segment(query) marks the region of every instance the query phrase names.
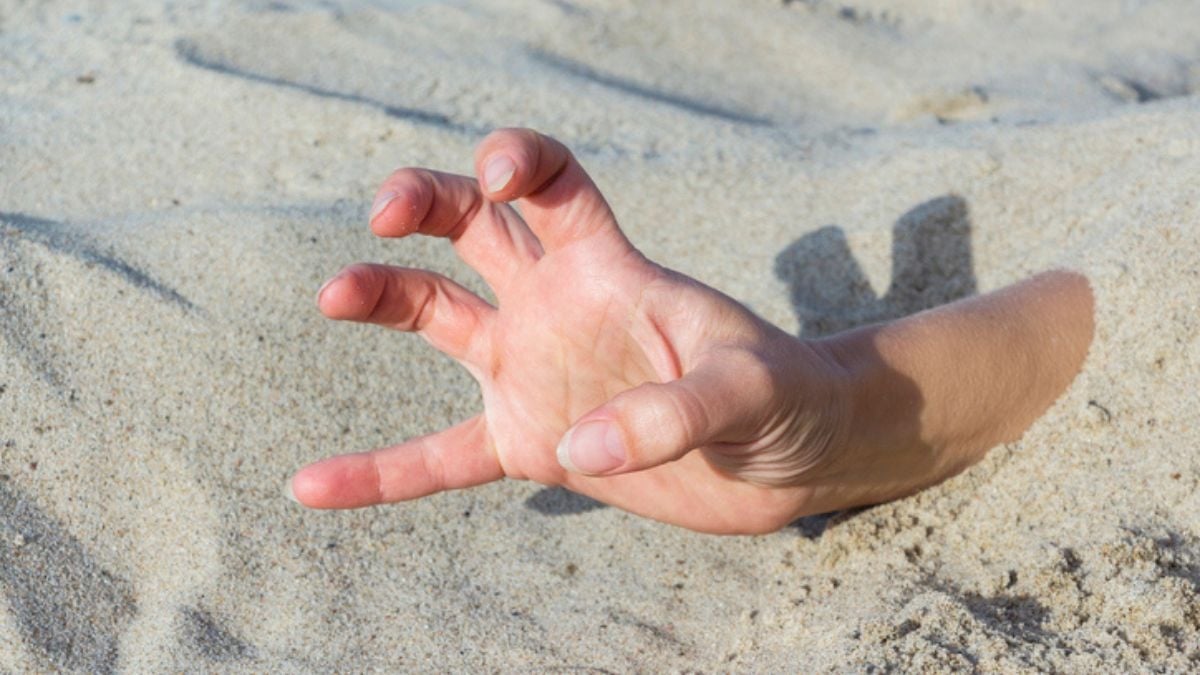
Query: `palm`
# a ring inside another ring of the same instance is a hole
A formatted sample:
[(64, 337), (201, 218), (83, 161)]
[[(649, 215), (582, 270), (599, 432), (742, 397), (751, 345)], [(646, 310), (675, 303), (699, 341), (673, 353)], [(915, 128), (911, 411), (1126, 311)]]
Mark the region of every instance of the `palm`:
[[(598, 191), (562, 146), (541, 137), (502, 132), (490, 144), (517, 156), (515, 176), (492, 196), (520, 196), (524, 220), (508, 204), (486, 202), (473, 179), (408, 170), (396, 173), (388, 183), (396, 198), (371, 223), (374, 230), (383, 236), (403, 236), (415, 232), (451, 238), (463, 259), (479, 271), (497, 294), (497, 309), (450, 281), (426, 271), (368, 266), (350, 267), (324, 289), (319, 304), (329, 317), (377, 322), (422, 333), (437, 347), (460, 361), (481, 384), (485, 409), (483, 414), (445, 431), (382, 451), (334, 458), (305, 469), (294, 484), (300, 500), (315, 506), (345, 507), (414, 498), (434, 491), (470, 486), (505, 476), (561, 485), (646, 516), (704, 530), (771, 529), (795, 514), (805, 495), (802, 488), (766, 489), (715, 470), (704, 452), (690, 452), (672, 461), (618, 475), (589, 476), (565, 470), (556, 459), (555, 447), (574, 423), (619, 395), (645, 384), (675, 381), (726, 344), (774, 340), (778, 332), (721, 294), (650, 263), (627, 242)], [(561, 151), (564, 167), (540, 167), (537, 160), (523, 166), (520, 157), (532, 141), (546, 143), (539, 160), (547, 164), (549, 150)]]
[(636, 260), (604, 261), (610, 271), (603, 280), (589, 276), (597, 260), (574, 260), (571, 251), (545, 257), (526, 277), (518, 280), (509, 300), (503, 301), (490, 337), (498, 368), (478, 375), (483, 393), (486, 423), (501, 465), (509, 477), (529, 478), (546, 483), (562, 483), (564, 470), (556, 463), (553, 450), (562, 436), (575, 420), (620, 392), (650, 381), (661, 381), (678, 377), (670, 363), (652, 353), (654, 348), (634, 337), (638, 324), (646, 322), (635, 291), (653, 275), (648, 265)]

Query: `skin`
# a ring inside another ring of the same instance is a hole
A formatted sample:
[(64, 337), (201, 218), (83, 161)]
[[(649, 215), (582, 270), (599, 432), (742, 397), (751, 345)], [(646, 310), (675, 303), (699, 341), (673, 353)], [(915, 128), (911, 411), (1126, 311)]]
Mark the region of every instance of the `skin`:
[(1080, 369), (1092, 337), (1092, 297), (1086, 278), (1072, 272), (1053, 271), (1001, 290), (891, 322), (816, 340), (803, 340), (785, 333), (718, 291), (649, 261), (627, 241), (602, 195), (564, 145), (530, 130), (506, 129), (489, 134), (476, 151), (476, 179), (417, 169), (399, 169), (380, 188), (370, 226), (378, 237), (433, 236), (448, 238), (462, 259), (481, 274), (498, 299), (496, 308), (447, 278), (424, 270), (361, 264), (345, 268), (320, 290), (317, 306), (328, 318), (375, 323), (420, 335), (468, 369), (482, 388), (485, 411), (453, 427), (388, 448), (326, 459), (300, 470), (289, 484), (296, 501), (313, 508), (353, 508), (412, 499), (509, 477), (562, 486), (640, 515), (704, 532), (752, 534), (773, 531), (804, 515), (887, 501), (942, 481), (978, 461), (990, 446), (1016, 439), (1059, 396)]

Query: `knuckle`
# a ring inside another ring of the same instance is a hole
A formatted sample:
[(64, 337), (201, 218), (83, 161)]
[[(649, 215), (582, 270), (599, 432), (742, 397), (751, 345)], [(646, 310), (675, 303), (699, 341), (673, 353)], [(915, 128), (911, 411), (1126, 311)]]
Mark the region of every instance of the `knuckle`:
[(418, 297), (412, 298), (406, 322), (412, 330), (423, 330), (433, 322), (440, 307), (446, 304), (444, 284), (437, 279), (431, 279)]
[(441, 455), (426, 444), (420, 449), (422, 464), (431, 488), (435, 491), (440, 491), (447, 488), (446, 473), (446, 468)]
[(710, 417), (709, 412), (700, 397), (688, 386), (677, 381), (662, 395), (658, 396), (658, 414), (664, 442), (673, 450), (683, 451), (691, 450), (708, 427)]

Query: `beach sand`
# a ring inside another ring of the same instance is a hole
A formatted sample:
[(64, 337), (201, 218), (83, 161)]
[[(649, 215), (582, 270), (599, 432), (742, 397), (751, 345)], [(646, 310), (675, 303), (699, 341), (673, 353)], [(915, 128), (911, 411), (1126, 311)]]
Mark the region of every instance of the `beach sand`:
[[(1063, 2), (1038, 0), (689, 3), (265, 1), (111, 3), (0, 1), (0, 671), (342, 670), (659, 671), (1183, 671), (1200, 667), (1200, 266), (1200, 5), (1190, 0)], [(377, 241), (365, 223), (374, 188), (398, 165), (470, 172), (473, 145), (497, 126), (533, 126), (565, 141), (594, 175), (632, 240), (654, 259), (718, 287), (788, 330), (810, 336), (896, 316), (1064, 265), (1086, 272), (1097, 294), (1097, 336), (1082, 375), (1021, 441), (996, 448), (973, 470), (910, 498), (864, 510), (806, 518), (773, 536), (714, 538), (640, 519), (561, 490), (511, 480), (409, 503), (350, 512), (309, 512), (283, 497), (284, 480), (299, 466), (330, 454), (383, 446), (454, 423), (480, 409), (471, 377), (416, 337), (321, 319), (313, 303), (320, 282), (359, 259), (433, 268), (484, 291), (443, 240)]]

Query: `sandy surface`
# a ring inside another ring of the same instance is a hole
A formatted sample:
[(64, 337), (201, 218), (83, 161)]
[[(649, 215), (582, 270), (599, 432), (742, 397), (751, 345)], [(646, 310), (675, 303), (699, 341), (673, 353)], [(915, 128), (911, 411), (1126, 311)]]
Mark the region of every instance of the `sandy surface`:
[[(254, 1), (101, 3), (0, 0), (0, 671), (79, 669), (92, 671), (401, 669), (806, 671), (943, 670), (1185, 671), (1200, 664), (1200, 196), (1200, 3), (1178, 1), (898, 0), (714, 3)], [(1047, 267), (1067, 264), (1091, 275), (1099, 303), (1097, 339), (1084, 371), (1067, 395), (1017, 443), (996, 448), (978, 468), (918, 496), (864, 511), (809, 518), (771, 537), (713, 538), (642, 520), (558, 490), (512, 481), (392, 507), (337, 513), (306, 512), (282, 497), (283, 480), (298, 466), (328, 454), (389, 444), (470, 416), (480, 405), (471, 378), (416, 338), (321, 320), (312, 303), (320, 280), (355, 259), (428, 266), (483, 289), (442, 241), (376, 242), (364, 226), (373, 187), (399, 164), (469, 171), (472, 147), (489, 128), (534, 125), (570, 143), (607, 193), (632, 239), (657, 259), (723, 289), (789, 330), (815, 335), (1000, 286)]]

